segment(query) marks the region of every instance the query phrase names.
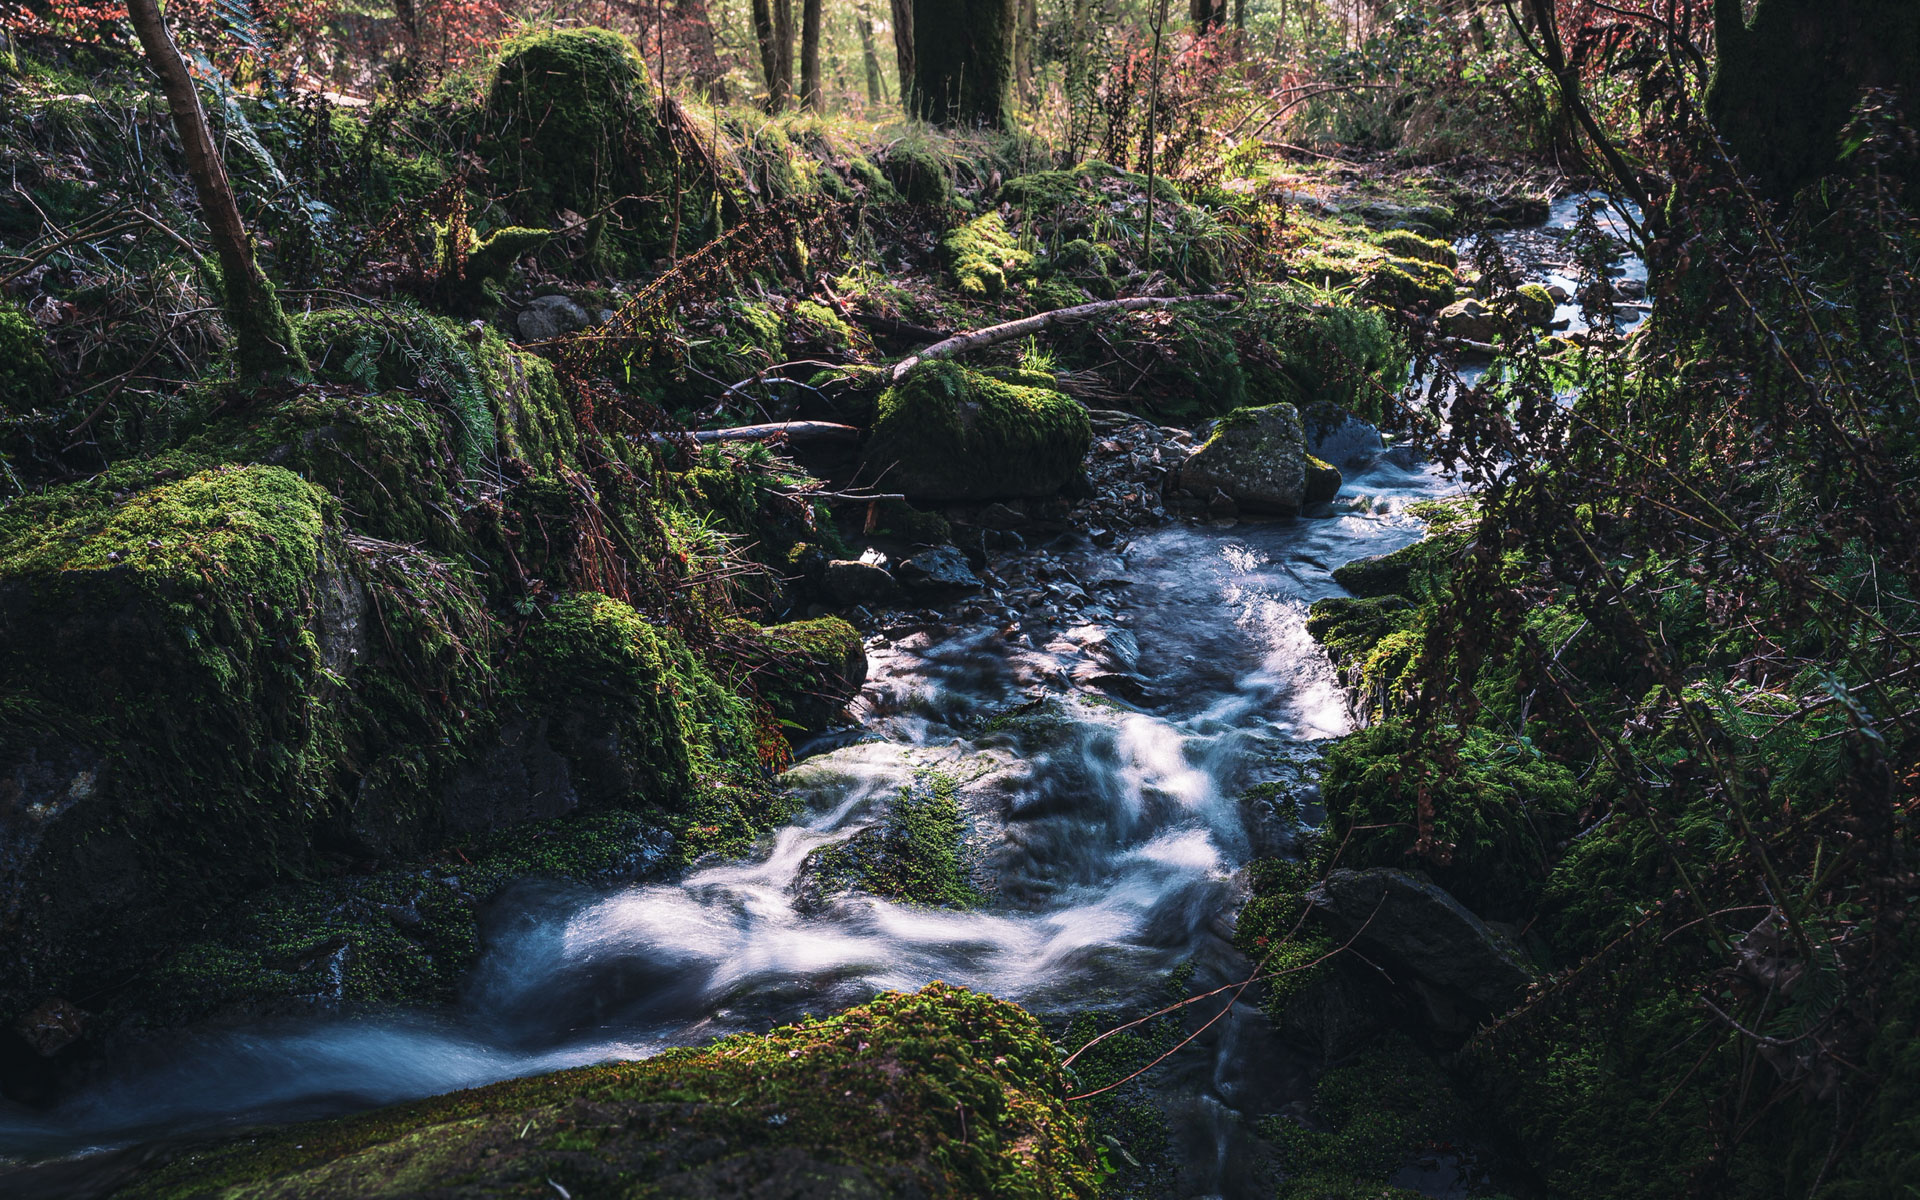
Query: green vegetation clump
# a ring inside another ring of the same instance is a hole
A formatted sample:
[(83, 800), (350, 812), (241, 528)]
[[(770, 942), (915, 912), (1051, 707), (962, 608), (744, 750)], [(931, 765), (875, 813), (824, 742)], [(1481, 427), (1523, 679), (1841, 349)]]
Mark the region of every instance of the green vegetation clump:
[(486, 106), (493, 128), (484, 151), (514, 186), (514, 210), (544, 223), (564, 209), (592, 215), (624, 185), (629, 170), (648, 168), (656, 136), (648, 69), (627, 37), (603, 28), (580, 28), (530, 32), (505, 43), (488, 86)]
[(44, 340), (38, 327), (29, 316), (10, 305), (0, 305), (0, 397), (4, 397), (5, 407), (0, 409), (0, 418), (20, 415), (52, 400), (57, 380), (46, 351)]
[(967, 823), (957, 799), (957, 781), (941, 772), (923, 772), (889, 804), (883, 824), (811, 854), (805, 870), (819, 899), (852, 890), (910, 903), (961, 909), (976, 907), (986, 899), (972, 877), (965, 845)]
[(994, 299), (1003, 295), (1008, 286), (1031, 272), (1033, 254), (1020, 248), (999, 214), (994, 211), (955, 228), (944, 237), (942, 245), (962, 295), (972, 299)]
[(888, 147), (881, 160), (880, 169), (902, 200), (910, 204), (928, 206), (943, 206), (952, 204), (955, 196), (951, 171), (948, 164), (932, 148), (912, 142), (901, 142)]
[(841, 719), (848, 703), (856, 696), (866, 675), (865, 651), (859, 632), (838, 617), (825, 617), (758, 628), (742, 621), (730, 631), (744, 643), (729, 656), (744, 676), (740, 684), (763, 700), (783, 726), (801, 732), (820, 732)]
[(936, 982), (916, 994), (887, 993), (835, 1017), (727, 1038), (700, 1049), (676, 1049), (644, 1061), (589, 1067), (470, 1090), (335, 1121), (299, 1126), (185, 1156), (136, 1184), (128, 1197), (161, 1200), (207, 1195), (314, 1195), (334, 1190), (366, 1197), (417, 1195), (421, 1180), (465, 1180), (497, 1191), (557, 1185), (575, 1195), (734, 1196), (747, 1181), (778, 1179), (787, 1189), (867, 1200), (914, 1194), (1021, 1200), (1092, 1200), (1103, 1174), (1081, 1119), (1063, 1102), (1068, 1091), (1056, 1051), (1036, 1022), (1016, 1006)]
[(1086, 411), (1073, 399), (1048, 387), (1011, 383), (950, 361), (921, 363), (880, 397), (865, 461), (888, 482), (912, 498), (924, 500), (966, 500), (1045, 496), (1057, 492), (1079, 469), (1092, 440)]

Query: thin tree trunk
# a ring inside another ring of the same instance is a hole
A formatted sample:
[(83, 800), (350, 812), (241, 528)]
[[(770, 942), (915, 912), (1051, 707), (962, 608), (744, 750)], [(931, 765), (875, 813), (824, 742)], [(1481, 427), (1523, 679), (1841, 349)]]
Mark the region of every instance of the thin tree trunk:
[(913, 105), (912, 96), (916, 70), (915, 57), (914, 0), (890, 0), (896, 62), (898, 72), (899, 94), (903, 104), (911, 111)]
[(1016, 91), (1022, 105), (1031, 109), (1037, 101), (1035, 85), (1035, 63), (1038, 26), (1037, 0), (1016, 0), (1017, 8), (1015, 39), (1015, 75)]
[(881, 105), (885, 99), (882, 73), (879, 62), (872, 18), (869, 14), (866, 3), (862, 0), (857, 16), (862, 45), (863, 61), (868, 103), (873, 106)]
[(158, 0), (128, 0), (129, 16), (151, 65), (158, 76), (220, 264), (226, 316), (236, 338), (236, 360), (242, 377), (303, 375), (309, 367), (272, 286), (258, 266), (222, 160), (212, 140), (205, 113), (186, 66), (160, 12)]
[(794, 50), (795, 34), (793, 0), (773, 0), (773, 7), (778, 75), (776, 86), (777, 104), (774, 111), (783, 111), (792, 104), (794, 93)]
[(820, 67), (820, 48), (822, 0), (803, 0), (803, 10), (801, 44), (801, 94), (803, 107), (817, 111), (823, 107)]
[(752, 15), (756, 45), (762, 70), (762, 78), (767, 90), (767, 106), (770, 112), (778, 112), (784, 106), (779, 87), (779, 64), (777, 46), (777, 31), (772, 8), (772, 0), (752, 0)]

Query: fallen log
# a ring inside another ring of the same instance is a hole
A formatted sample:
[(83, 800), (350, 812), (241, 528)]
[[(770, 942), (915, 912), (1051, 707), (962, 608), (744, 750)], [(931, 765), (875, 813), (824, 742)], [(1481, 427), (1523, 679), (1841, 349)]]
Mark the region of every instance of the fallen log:
[(758, 441), (781, 437), (796, 441), (826, 441), (857, 442), (862, 432), (854, 426), (818, 421), (789, 421), (709, 430), (698, 430), (681, 433), (655, 433), (651, 435), (654, 442), (664, 444), (687, 438), (702, 444), (738, 441)]
[(960, 333), (936, 343), (905, 359), (891, 368), (891, 379), (897, 381), (913, 368), (923, 362), (954, 357), (1022, 337), (1054, 324), (1086, 319), (1110, 311), (1129, 311), (1182, 303), (1230, 303), (1238, 301), (1239, 296), (1228, 293), (1172, 297), (1138, 297), (1099, 301), (1054, 310), (997, 325)]

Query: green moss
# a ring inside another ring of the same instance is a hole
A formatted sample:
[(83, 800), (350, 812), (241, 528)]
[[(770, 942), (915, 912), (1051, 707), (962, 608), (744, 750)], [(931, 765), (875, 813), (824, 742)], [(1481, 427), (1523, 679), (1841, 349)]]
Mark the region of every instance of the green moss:
[(956, 797), (957, 781), (942, 773), (928, 770), (903, 789), (889, 807), (884, 824), (814, 852), (805, 869), (824, 898), (852, 889), (899, 901), (951, 908), (972, 908), (985, 901), (972, 879), (964, 843), (967, 827)]
[(998, 213), (992, 212), (960, 226), (945, 235), (942, 246), (961, 293), (971, 299), (992, 299), (1001, 296), (1010, 284), (1031, 273), (1033, 258), (1031, 253), (1021, 249)]
[(1072, 399), (1051, 389), (1007, 383), (947, 360), (921, 364), (880, 397), (866, 460), (873, 469), (885, 472), (884, 481), (919, 499), (982, 499), (1054, 494), (1079, 469), (1092, 439), (1086, 411)]
[[(1315, 1085), (1311, 1126), (1283, 1117), (1270, 1118), (1265, 1130), (1280, 1148), (1280, 1166), (1286, 1177), (1278, 1192), (1279, 1200), (1413, 1200), (1420, 1192), (1389, 1186), (1384, 1182), (1435, 1145), (1454, 1147), (1474, 1137), (1470, 1107), (1457, 1096), (1447, 1076), (1424, 1054), (1404, 1038), (1392, 1037), (1361, 1052), (1355, 1059), (1325, 1073)], [(1493, 1194), (1467, 1169), (1462, 1197), (1481, 1197)]]
[(796, 1194), (858, 1198), (924, 1194), (1039, 1200), (1096, 1195), (1100, 1173), (1080, 1120), (1068, 1109), (1057, 1053), (1034, 1020), (1013, 1006), (936, 982), (913, 996), (889, 992), (840, 1016), (722, 1040), (705, 1049), (675, 1050), (645, 1061), (585, 1068), (463, 1092), (338, 1121), (298, 1127), (185, 1157), (144, 1179), (127, 1194), (133, 1197), (317, 1195), (336, 1191), (363, 1196), (407, 1195), (462, 1180), (494, 1189), (560, 1185), (576, 1195), (726, 1196), (774, 1182)]
[(794, 303), (788, 310), (783, 330), (785, 344), (796, 349), (820, 348), (835, 351), (845, 351), (851, 348), (854, 340), (853, 330), (834, 310), (823, 304), (802, 300)]
[(954, 199), (954, 187), (949, 164), (928, 146), (904, 140), (889, 147), (881, 159), (881, 170), (902, 199), (911, 204), (933, 206), (950, 205)]
[(1424, 236), (1409, 230), (1390, 230), (1376, 236), (1375, 242), (1397, 257), (1416, 260), (1445, 267), (1451, 271), (1458, 263), (1458, 256), (1451, 244), (1443, 240)]
[(438, 857), (428, 869), (391, 870), (282, 887), (237, 906), (112, 996), (103, 1013), (112, 1024), (124, 1019), (138, 1027), (172, 1028), (220, 1014), (264, 1014), (318, 1002), (357, 1012), (452, 1002), (480, 952), (478, 911), (507, 884), (532, 877), (601, 885), (638, 878), (661, 860), (667, 838), (652, 819), (633, 812), (600, 812), (518, 826)]
[(838, 618), (828, 617), (761, 628), (740, 622), (728, 631), (739, 643), (730, 653), (734, 666), (743, 673), (737, 686), (760, 697), (783, 725), (802, 732), (815, 732), (830, 727), (857, 694), (866, 674), (865, 650), (859, 632)]
[(1455, 277), (1453, 268), (1413, 258), (1393, 258), (1373, 269), (1362, 283), (1361, 294), (1371, 302), (1395, 309), (1437, 310), (1452, 302), (1455, 295)]
[(1515, 293), (1516, 299), (1515, 306), (1519, 319), (1525, 323), (1543, 329), (1551, 324), (1556, 307), (1553, 297), (1544, 286), (1538, 283), (1527, 283), (1519, 286)]
[[(251, 886), (315, 862), (317, 830), (348, 819), (358, 803), (382, 806), (389, 846), (401, 850), (424, 829), (418, 791), (435, 776), (420, 748), (435, 747), (442, 764), (465, 737), (486, 676), (487, 622), (466, 574), (401, 545), (364, 555), (342, 545), (330, 500), (284, 468), (225, 466), (190, 474), (191, 457), (179, 455), (15, 504), (0, 517), (0, 624), (35, 634), (6, 640), (0, 659), (17, 702), (0, 706), (0, 743), (86, 764), (88, 812), (63, 833), (124, 861), (106, 912), (96, 912), (81, 860), (48, 851), (35, 858), (29, 885), (48, 898), (27, 912), (16, 940), (30, 963), (9, 982), (45, 989), (114, 965), (132, 927), (155, 941)], [(361, 785), (349, 791), (342, 770), (351, 761)], [(181, 871), (190, 862), (219, 863), (218, 871)]]
[(1305, 861), (1266, 859), (1249, 864), (1247, 873), (1252, 894), (1235, 920), (1234, 942), (1244, 955), (1262, 967), (1263, 988), (1259, 1001), (1268, 1014), (1278, 1021), (1290, 1004), (1329, 969), (1321, 960), (1334, 948), (1327, 938), (1305, 920), (1305, 892), (1315, 883), (1320, 864), (1311, 858)]
[(0, 305), (0, 397), (4, 397), (4, 406), (0, 408), (0, 417), (21, 414), (52, 400), (57, 381), (46, 351), (44, 338), (31, 318), (10, 305)]
[(1343, 739), (1328, 753), (1321, 787), (1335, 841), (1348, 838), (1343, 866), (1407, 866), (1418, 837), (1418, 809), (1430, 808), (1434, 849), (1417, 861), (1444, 887), (1477, 913), (1497, 918), (1525, 911), (1538, 898), (1559, 840), (1569, 834), (1579, 798), (1571, 771), (1540, 754), (1526, 738), (1504, 737), (1478, 727), (1418, 737), (1402, 718), (1388, 718)]
[(419, 313), (406, 313), (397, 321), (360, 310), (330, 309), (301, 314), (295, 325), (308, 347), (316, 379), (352, 384), (368, 392), (405, 387), (442, 409), (461, 462), (470, 471), (495, 453), (498, 435), (487, 385), (489, 381), (475, 353), (449, 321)]
[(1424, 597), (1451, 574), (1452, 563), (1469, 541), (1467, 532), (1451, 532), (1446, 534), (1430, 536), (1389, 554), (1355, 560), (1339, 567), (1333, 573), (1334, 580), (1356, 596), (1370, 598), (1390, 595)]

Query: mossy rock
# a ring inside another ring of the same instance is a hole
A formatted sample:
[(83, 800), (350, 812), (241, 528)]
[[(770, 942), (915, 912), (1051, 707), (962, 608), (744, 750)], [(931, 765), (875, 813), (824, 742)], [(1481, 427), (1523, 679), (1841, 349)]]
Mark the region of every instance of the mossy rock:
[[(674, 149), (661, 132), (654, 108), (656, 96), (645, 64), (624, 34), (590, 27), (528, 32), (505, 42), (488, 84), (479, 152), (487, 158), (495, 189), (504, 194), (504, 207), (519, 225), (551, 228), (569, 211), (595, 218), (586, 231), (593, 252), (619, 266), (623, 258), (612, 242), (623, 241), (642, 262), (664, 245), (675, 223), (671, 204), (625, 205), (631, 232), (611, 235), (602, 210), (625, 195), (671, 196)], [(683, 238), (705, 227), (710, 196), (701, 177), (681, 188)]]
[(1009, 285), (1031, 274), (1034, 255), (1021, 249), (999, 214), (994, 211), (949, 231), (941, 243), (962, 295), (977, 300), (999, 298)]
[(754, 719), (742, 701), (723, 686), (671, 631), (652, 624), (625, 603), (595, 592), (565, 595), (529, 628), (522, 650), (523, 661), (514, 685), (516, 696), (533, 711), (548, 716), (548, 741), (574, 767), (574, 784), (589, 805), (678, 809), (695, 789), (699, 760), (732, 754), (750, 761)]
[(889, 993), (836, 1017), (725, 1039), (703, 1049), (674, 1050), (645, 1061), (584, 1068), (462, 1092), (336, 1121), (295, 1127), (188, 1155), (141, 1180), (125, 1193), (129, 1198), (322, 1196), (500, 1195), (563, 1187), (574, 1195), (713, 1197), (776, 1194), (801, 1200), (875, 1200), (910, 1195), (1049, 1200), (1095, 1197), (1102, 1174), (1081, 1120), (1064, 1102), (1068, 1087), (1055, 1050), (1035, 1020), (1011, 1004), (935, 982), (916, 994)]
[(866, 679), (867, 662), (859, 631), (838, 618), (827, 617), (767, 627), (736, 626), (733, 632), (741, 641), (738, 660), (745, 673), (743, 682), (767, 702), (780, 723), (801, 733), (820, 732), (842, 719), (846, 708)]
[(1519, 286), (1515, 291), (1512, 303), (1517, 318), (1524, 324), (1543, 329), (1551, 325), (1557, 306), (1553, 297), (1546, 287), (1538, 283), (1527, 283)]
[(880, 168), (887, 180), (903, 200), (910, 204), (930, 206), (945, 206), (953, 203), (955, 196), (950, 167), (935, 152), (925, 146), (904, 142), (889, 147), (882, 156)]
[(985, 500), (1054, 495), (1079, 471), (1091, 442), (1091, 429), (1085, 410), (1073, 399), (1048, 387), (1011, 383), (947, 360), (920, 364), (880, 397), (865, 460), (869, 474), (916, 500)]
[(1454, 270), (1458, 265), (1458, 254), (1451, 244), (1441, 239), (1428, 237), (1409, 230), (1390, 230), (1376, 236), (1375, 241), (1396, 257), (1416, 260)]
[(1391, 553), (1354, 560), (1334, 570), (1333, 579), (1356, 597), (1402, 596), (1422, 597), (1451, 573), (1451, 563), (1471, 538), (1465, 530), (1450, 530), (1444, 533), (1434, 534)]
[[(347, 544), (332, 499), (285, 469), (268, 466), (202, 468), (179, 454), (18, 501), (0, 514), (0, 723), (0, 776), (14, 779), (27, 817), (7, 832), (11, 858), (0, 891), (9, 927), (5, 950), (23, 969), (9, 974), (0, 1008), (24, 1001), (23, 992), (60, 987), (114, 970), (135, 931), (149, 945), (280, 872), (310, 868), (324, 843), (352, 843), (354, 827), (376, 818), (386, 847), (397, 852), (430, 836), (441, 815), (431, 800), (433, 780), (461, 747), (483, 702), (490, 625), (468, 572), (408, 546)], [(195, 861), (221, 864), (217, 870), (182, 870)]]
[(783, 340), (786, 347), (795, 350), (820, 350), (842, 352), (850, 350), (855, 339), (852, 328), (831, 307), (812, 301), (797, 301), (789, 309), (782, 327)]
[(1365, 279), (1361, 292), (1371, 302), (1395, 309), (1437, 310), (1452, 302), (1457, 287), (1453, 267), (1416, 258), (1395, 257), (1375, 268)]
[(1294, 406), (1283, 404), (1237, 409), (1216, 421), (1207, 440), (1197, 447), (1180, 468), (1180, 486), (1204, 499), (1219, 491), (1249, 510), (1287, 514), (1297, 513), (1305, 500), (1308, 480), (1304, 428)]
[(839, 894), (854, 891), (912, 904), (961, 909), (979, 906), (986, 898), (975, 881), (966, 843), (968, 824), (957, 795), (956, 778), (936, 769), (920, 773), (886, 804), (880, 821), (845, 840), (823, 847), (809, 855), (799, 874), (797, 903), (805, 910), (817, 909)]

